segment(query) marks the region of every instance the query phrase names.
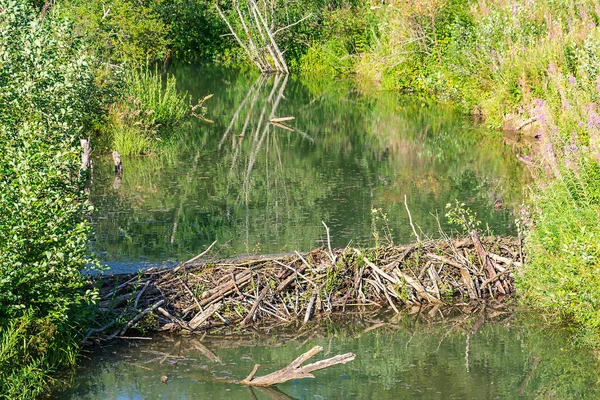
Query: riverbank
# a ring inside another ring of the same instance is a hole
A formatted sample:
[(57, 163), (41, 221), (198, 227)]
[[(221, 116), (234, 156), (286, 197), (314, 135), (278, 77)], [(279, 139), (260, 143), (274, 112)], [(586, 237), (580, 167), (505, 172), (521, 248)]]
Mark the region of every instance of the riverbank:
[(488, 237), (480, 240), (474, 230), (470, 238), (421, 242), (406, 246), (382, 247), (368, 250), (319, 248), (308, 253), (230, 261), (198, 261), (205, 253), (173, 268), (151, 269), (135, 274), (101, 276), (99, 280), (100, 292), (99, 313), (102, 317), (85, 337), (87, 341), (130, 337), (128, 332), (170, 331), (201, 332), (225, 326), (244, 328), (259, 322), (274, 324), (306, 323), (325, 314), (339, 313), (358, 306), (377, 309), (388, 307), (398, 313), (406, 307), (440, 307), (456, 302), (477, 302), (508, 297), (515, 292), (514, 279), (517, 272), (524, 265), (520, 240), (516, 238)]

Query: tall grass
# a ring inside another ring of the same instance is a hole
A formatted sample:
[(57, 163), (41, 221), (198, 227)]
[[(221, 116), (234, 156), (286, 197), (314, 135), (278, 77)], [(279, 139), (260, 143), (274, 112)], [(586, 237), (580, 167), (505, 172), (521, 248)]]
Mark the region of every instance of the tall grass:
[(155, 124), (162, 126), (170, 126), (182, 120), (189, 112), (191, 105), (190, 95), (178, 91), (176, 85), (176, 78), (172, 75), (168, 74), (163, 78), (156, 68), (153, 72), (148, 68), (137, 70), (128, 70), (125, 74), (125, 92), (135, 109), (140, 111), (141, 117)]
[(124, 155), (133, 155), (148, 154), (156, 151), (158, 143), (161, 139), (159, 132), (168, 134), (170, 128), (174, 127), (191, 112), (191, 96), (186, 93), (182, 93), (177, 90), (175, 77), (171, 75), (166, 75), (166, 80), (156, 69), (153, 73), (147, 67), (143, 69), (134, 69), (126, 71), (123, 78), (123, 99), (110, 107), (109, 118), (111, 123), (112, 147)]
[(0, 398), (13, 399), (34, 399), (46, 394), (60, 383), (61, 379), (65, 379), (64, 373), (75, 366), (77, 357), (79, 353), (79, 344), (80, 336), (64, 323), (60, 324), (50, 318), (40, 319), (31, 310), (22, 316), (0, 327)]

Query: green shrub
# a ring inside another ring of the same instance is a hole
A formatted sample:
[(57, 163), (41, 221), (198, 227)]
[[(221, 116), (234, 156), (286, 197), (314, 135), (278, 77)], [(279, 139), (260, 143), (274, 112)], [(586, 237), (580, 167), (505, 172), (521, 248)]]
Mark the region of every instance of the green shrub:
[(43, 18), (21, 1), (0, 0), (0, 128), (0, 262), (0, 378), (2, 395), (30, 398), (48, 389), (48, 374), (59, 365), (72, 364), (77, 350), (66, 344), (75, 342), (74, 327), (79, 316), (77, 312), (93, 300), (93, 293), (84, 289), (87, 279), (79, 272), (93, 261), (87, 255), (88, 225), (84, 218), (91, 208), (87, 202), (79, 169), (80, 158), (79, 139), (85, 137), (85, 131), (100, 119), (100, 97), (94, 82), (95, 60), (88, 55), (84, 45), (73, 33), (71, 24), (56, 18), (56, 14), (50, 10)]
[(143, 2), (128, 0), (117, 0), (109, 2), (94, 0), (70, 0), (65, 2), (62, 14), (75, 21), (78, 33), (88, 37), (97, 56), (106, 61), (113, 63), (129, 62), (135, 65), (142, 65), (148, 61), (161, 61), (170, 55), (169, 26), (165, 24), (156, 10)]

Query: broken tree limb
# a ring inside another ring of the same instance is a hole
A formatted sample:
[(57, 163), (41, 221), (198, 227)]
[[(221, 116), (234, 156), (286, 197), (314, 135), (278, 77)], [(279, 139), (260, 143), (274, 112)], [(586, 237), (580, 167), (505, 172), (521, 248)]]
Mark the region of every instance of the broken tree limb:
[(248, 377), (239, 383), (249, 386), (260, 386), (265, 387), (279, 384), (290, 380), (310, 378), (314, 378), (311, 372), (327, 368), (334, 365), (347, 363), (355, 359), (355, 354), (351, 353), (342, 354), (301, 367), (302, 364), (323, 350), (322, 346), (316, 346), (300, 356), (288, 366), (265, 376), (254, 378), (261, 365), (256, 364), (254, 368)]
[(413, 223), (412, 216), (408, 207), (406, 193), (404, 196), (404, 203), (409, 219), (409, 223), (414, 234), (417, 240), (417, 243), (420, 243), (421, 241), (419, 236), (416, 231), (415, 227)]
[(521, 130), (526, 126), (532, 123), (537, 121), (539, 118), (539, 116), (535, 116), (533, 117), (528, 119), (524, 121), (518, 126), (516, 127), (516, 131), (520, 131)]
[(82, 148), (81, 160), (81, 164), (80, 171), (86, 172), (91, 166), (91, 149), (90, 142), (89, 138), (87, 139), (80, 139), (80, 143)]
[[(478, 236), (477, 232), (473, 229), (470, 234), (477, 253), (479, 259), (482, 265), (486, 271), (490, 279), (494, 277), (496, 273), (491, 261), (481, 243)], [(504, 295), (506, 293), (500, 281), (496, 281), (495, 286), (498, 292)]]
[(296, 118), (292, 116), (288, 116), (290, 117), (281, 117), (271, 118), (269, 121), (269, 122), (274, 123), (280, 123), (294, 120)]
[(267, 294), (269, 289), (269, 285), (265, 286), (260, 294), (252, 306), (248, 314), (244, 319), (241, 324), (241, 326), (245, 326), (250, 324), (252, 322), (254, 315), (260, 304), (263, 301)]
[(219, 303), (213, 304), (204, 310), (200, 312), (189, 322), (189, 325), (194, 331), (206, 321), (221, 308), (222, 304), (220, 301)]
[(121, 336), (132, 326), (147, 314), (155, 310), (162, 305), (166, 300), (162, 299), (150, 307), (147, 308), (138, 314), (126, 324), (124, 328), (116, 332), (109, 336), (107, 340), (112, 339), (117, 336)]

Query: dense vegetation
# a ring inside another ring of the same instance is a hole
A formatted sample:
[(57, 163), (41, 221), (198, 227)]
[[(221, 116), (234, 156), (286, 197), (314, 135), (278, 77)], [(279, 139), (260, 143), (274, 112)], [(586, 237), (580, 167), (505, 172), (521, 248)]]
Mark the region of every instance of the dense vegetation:
[(66, 365), (73, 365), (78, 351), (77, 331), (81, 328), (78, 323), (84, 316), (81, 310), (94, 296), (83, 288), (87, 280), (79, 273), (90, 261), (87, 256), (88, 228), (82, 218), (89, 210), (83, 191), (83, 180), (79, 170), (79, 139), (98, 116), (100, 95), (94, 83), (93, 71), (95, 60), (88, 55), (82, 41), (72, 38), (72, 25), (48, 16), (44, 18), (27, 6), (16, 2), (2, 0), (0, 5), (0, 139), (2, 156), (0, 160), (0, 394), (8, 398), (28, 398), (46, 392), (52, 381), (48, 374)]
[[(132, 1), (66, 0), (59, 2), (0, 0), (0, 265), (0, 394), (10, 397), (33, 397), (48, 390), (48, 374), (74, 362), (85, 306), (94, 299), (93, 291), (85, 291), (86, 280), (79, 272), (91, 262), (87, 253), (88, 228), (84, 218), (90, 210), (84, 191), (85, 175), (79, 171), (79, 139), (92, 135), (99, 146), (132, 154), (157, 152), (157, 137), (173, 135), (177, 122), (190, 112), (191, 98), (177, 91), (175, 79), (162, 73), (170, 61), (209, 60), (238, 65), (248, 64), (215, 9), (216, 2), (231, 20), (236, 20), (232, 1), (184, 0)], [(320, 74), (325, 78), (352, 74), (359, 82), (372, 81), (383, 88), (456, 104), (464, 111), (474, 113), (492, 128), (534, 119), (527, 129), (540, 139), (534, 151), (523, 158), (537, 177), (529, 206), (522, 209), (529, 264), (520, 279), (523, 298), (531, 304), (553, 311), (586, 327), (582, 336), (589, 343), (600, 343), (600, 287), (599, 268), (600, 154), (600, 15), (596, 3), (547, 0), (526, 3), (455, 0), (376, 1), (360, 0), (300, 0), (293, 2), (274, 0), (269, 18), (273, 26), (284, 28), (276, 36), (291, 69), (300, 73)]]

